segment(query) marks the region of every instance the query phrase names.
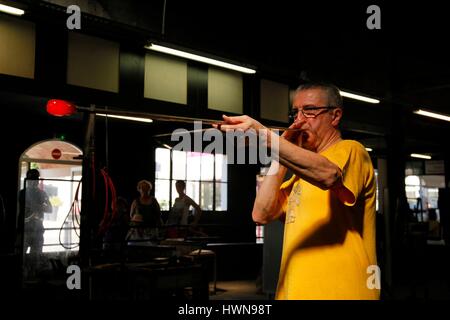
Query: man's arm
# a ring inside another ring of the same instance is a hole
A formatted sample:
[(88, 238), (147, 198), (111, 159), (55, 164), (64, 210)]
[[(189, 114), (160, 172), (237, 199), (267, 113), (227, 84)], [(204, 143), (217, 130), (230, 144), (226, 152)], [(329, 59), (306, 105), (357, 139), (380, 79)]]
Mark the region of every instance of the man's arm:
[(271, 169), (278, 167), (276, 174), (272, 175), (266, 175), (258, 191), (256, 196), (252, 213), (252, 218), (256, 223), (265, 224), (279, 218), (283, 214), (282, 209), (283, 202), (285, 201), (285, 195), (279, 190), (287, 171), (286, 167), (280, 165), (274, 160), (271, 165)]
[[(265, 132), (268, 146), (278, 146), (276, 152), (278, 152), (280, 163), (290, 169), (298, 176), (316, 186), (324, 190), (332, 188), (337, 183), (341, 180), (341, 172), (338, 166), (330, 161), (325, 157), (317, 153), (305, 149), (290, 142), (296, 140), (294, 136), (289, 136), (293, 133), (288, 131), (288, 134), (280, 137), (275, 133), (265, 127), (257, 121), (245, 115), (232, 117), (224, 116), (225, 124), (221, 124), (221, 130), (242, 130), (246, 131), (252, 129), (258, 132)], [(301, 127), (301, 122), (297, 122), (290, 126), (290, 128), (297, 128)]]
[[(287, 197), (286, 193), (280, 190), (280, 187), (283, 181), (287, 171), (286, 166), (280, 165), (279, 161), (273, 160), (270, 167), (269, 172), (274, 174), (269, 174), (265, 176), (256, 197), (252, 214), (253, 220), (258, 223), (265, 224), (279, 218), (284, 214), (283, 209), (283, 205)], [(299, 132), (286, 130), (282, 135), (283, 138), (289, 141), (294, 141), (298, 143)], [(298, 125), (294, 123), (289, 128), (294, 128)]]
[(43, 191), (43, 200), (42, 204), (43, 212), (47, 213), (51, 213), (53, 210), (53, 208), (50, 202), (48, 195)]
[(334, 185), (341, 180), (342, 174), (340, 169), (337, 165), (330, 161), (325, 157), (319, 154), (297, 146), (272, 132), (270, 132), (271, 137), (268, 139), (271, 141), (278, 138), (278, 142), (280, 163), (288, 168), (303, 179), (316, 186), (324, 190), (331, 189)]

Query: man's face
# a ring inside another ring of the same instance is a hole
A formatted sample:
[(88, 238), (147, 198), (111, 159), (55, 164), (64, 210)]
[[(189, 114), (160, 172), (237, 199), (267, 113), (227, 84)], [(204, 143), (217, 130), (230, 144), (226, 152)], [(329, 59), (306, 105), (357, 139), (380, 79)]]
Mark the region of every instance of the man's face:
[[(335, 127), (338, 121), (334, 121), (334, 116), (336, 109), (329, 111), (325, 109), (316, 111), (317, 116), (313, 118), (307, 118), (299, 111), (294, 121), (296, 123), (296, 127), (301, 130), (300, 136), (301, 146), (306, 149), (317, 152), (326, 141), (325, 140), (331, 136), (335, 131)], [(324, 107), (330, 106), (329, 105), (327, 94), (320, 89), (307, 89), (299, 92), (294, 96), (292, 108), (302, 110), (307, 106)]]

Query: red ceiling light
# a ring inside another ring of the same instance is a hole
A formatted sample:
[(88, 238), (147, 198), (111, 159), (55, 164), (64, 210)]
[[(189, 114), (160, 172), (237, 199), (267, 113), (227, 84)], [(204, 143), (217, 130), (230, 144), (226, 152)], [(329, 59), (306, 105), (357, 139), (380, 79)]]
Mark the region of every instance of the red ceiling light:
[(61, 117), (64, 116), (68, 116), (72, 115), (77, 112), (76, 111), (76, 105), (67, 101), (55, 99), (52, 99), (47, 102), (47, 112), (52, 115)]

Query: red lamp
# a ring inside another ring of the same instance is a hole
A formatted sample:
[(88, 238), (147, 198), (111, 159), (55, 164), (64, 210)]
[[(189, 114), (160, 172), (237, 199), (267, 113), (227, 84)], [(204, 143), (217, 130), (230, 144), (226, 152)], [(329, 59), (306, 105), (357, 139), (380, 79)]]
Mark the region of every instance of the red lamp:
[(62, 100), (54, 99), (52, 99), (47, 102), (47, 112), (52, 115), (54, 116), (58, 116), (60, 117), (73, 115), (77, 111), (76, 109), (76, 105), (70, 102)]

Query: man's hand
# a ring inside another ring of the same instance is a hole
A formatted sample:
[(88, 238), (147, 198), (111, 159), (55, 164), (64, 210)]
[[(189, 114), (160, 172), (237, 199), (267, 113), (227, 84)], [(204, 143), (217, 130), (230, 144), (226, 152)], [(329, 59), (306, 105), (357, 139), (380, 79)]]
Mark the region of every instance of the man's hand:
[(280, 136), (287, 140), (296, 145), (301, 146), (301, 128), (305, 122), (306, 121), (297, 121), (295, 122), (289, 126), (289, 129), (298, 129), (296, 130), (288, 130), (284, 131), (282, 135)]
[[(230, 130), (234, 130), (241, 131), (245, 132), (249, 130), (254, 130), (256, 134), (263, 133), (265, 137), (265, 143), (270, 144), (271, 140), (271, 131), (266, 127), (259, 122), (252, 118), (246, 115), (228, 117), (230, 116), (223, 115), (224, 122), (217, 124), (213, 124), (213, 127), (220, 130), (225, 132)], [(306, 120), (295, 121), (295, 122), (289, 126), (289, 129), (295, 129), (293, 130), (285, 130), (281, 136), (286, 140), (291, 142), (298, 146), (301, 146), (301, 129)]]
[(261, 124), (261, 123), (246, 115), (228, 117), (230, 116), (223, 115), (224, 122), (220, 124), (213, 124), (213, 127), (223, 131), (232, 130), (237, 130), (246, 131), (252, 129), (257, 133), (262, 129), (268, 129)]

